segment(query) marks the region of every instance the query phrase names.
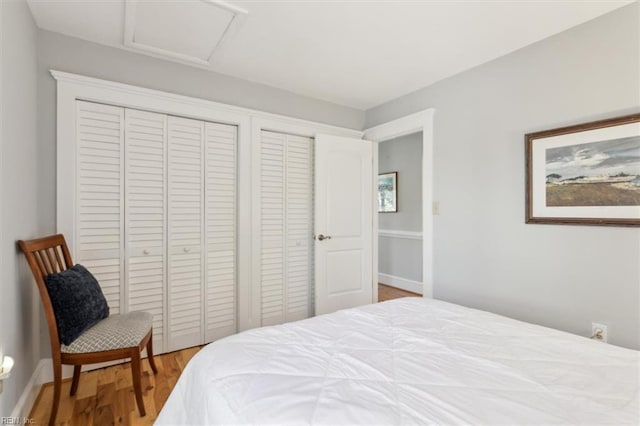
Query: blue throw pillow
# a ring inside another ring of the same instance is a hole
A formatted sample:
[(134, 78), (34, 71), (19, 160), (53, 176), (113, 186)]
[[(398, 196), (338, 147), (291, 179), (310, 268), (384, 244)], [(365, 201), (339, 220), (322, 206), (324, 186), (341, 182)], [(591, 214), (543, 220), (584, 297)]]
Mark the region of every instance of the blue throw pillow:
[(98, 282), (92, 274), (81, 265), (77, 264), (68, 270), (46, 276), (44, 281), (49, 294), (57, 324), (60, 341), (66, 345), (70, 344), (85, 331), (103, 319), (109, 316), (109, 308)]

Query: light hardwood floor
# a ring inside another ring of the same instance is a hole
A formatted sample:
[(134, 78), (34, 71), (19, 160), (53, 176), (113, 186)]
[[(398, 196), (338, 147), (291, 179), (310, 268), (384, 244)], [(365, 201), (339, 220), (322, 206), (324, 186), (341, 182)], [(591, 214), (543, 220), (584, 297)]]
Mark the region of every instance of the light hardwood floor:
[[(64, 381), (62, 385), (62, 394), (56, 424), (67, 425), (151, 425), (158, 415), (186, 364), (200, 350), (199, 346), (154, 357), (159, 372), (154, 376), (146, 359), (142, 361), (142, 385), (146, 416), (140, 417), (136, 406), (129, 362), (114, 366), (82, 373), (77, 393), (73, 398), (69, 396), (71, 379)], [(43, 386), (30, 414), (35, 424), (47, 424), (49, 417), (53, 395), (53, 387), (50, 383)]]
[[(166, 354), (158, 355), (155, 358), (158, 369), (158, 374), (154, 376), (146, 359), (142, 363), (142, 385), (144, 402), (147, 413), (145, 417), (140, 417), (136, 406), (129, 363), (122, 364), (97, 370), (82, 373), (77, 393), (73, 398), (69, 396), (71, 379), (64, 381), (62, 385), (62, 395), (56, 423), (62, 425), (151, 425), (157, 417), (186, 364), (200, 350), (200, 346)], [(53, 395), (53, 387), (50, 383), (43, 386), (30, 414), (35, 424), (47, 424), (49, 417)], [(420, 295), (380, 284), (379, 289), (379, 302), (402, 297), (414, 297)]]
[(404, 297), (421, 297), (421, 295), (393, 287), (382, 284), (378, 284), (378, 298), (379, 302), (382, 302), (388, 300)]

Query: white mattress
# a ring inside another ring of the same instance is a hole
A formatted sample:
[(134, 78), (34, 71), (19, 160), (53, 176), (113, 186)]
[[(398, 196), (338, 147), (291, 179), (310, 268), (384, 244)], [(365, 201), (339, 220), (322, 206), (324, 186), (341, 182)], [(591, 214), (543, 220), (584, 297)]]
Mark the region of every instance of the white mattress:
[(252, 330), (217, 341), (202, 349), (187, 366), (157, 420), (158, 425), (193, 424), (269, 424), (273, 425), (336, 424), (482, 424), (486, 425), (563, 424), (640, 424), (639, 401), (639, 352), (593, 341), (582, 337), (431, 299), (405, 298), (338, 312), (288, 324)]

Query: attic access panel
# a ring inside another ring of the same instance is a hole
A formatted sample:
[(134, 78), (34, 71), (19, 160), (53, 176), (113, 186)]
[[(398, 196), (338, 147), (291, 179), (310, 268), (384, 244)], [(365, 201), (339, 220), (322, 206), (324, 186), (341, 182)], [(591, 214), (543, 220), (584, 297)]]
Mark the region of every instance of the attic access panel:
[(197, 0), (177, 2), (126, 0), (124, 39), (125, 46), (148, 53), (203, 65), (210, 65), (215, 51), (240, 23), (248, 12), (223, 1), (211, 0)]

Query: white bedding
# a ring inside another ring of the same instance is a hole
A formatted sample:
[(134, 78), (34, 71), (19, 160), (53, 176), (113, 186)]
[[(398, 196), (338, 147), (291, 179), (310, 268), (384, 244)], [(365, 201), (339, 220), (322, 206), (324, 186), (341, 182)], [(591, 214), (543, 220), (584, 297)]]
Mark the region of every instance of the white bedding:
[(338, 312), (288, 324), (251, 330), (215, 342), (202, 349), (187, 366), (157, 419), (157, 425), (194, 424), (269, 424), (273, 425), (336, 424), (479, 424), (490, 425), (555, 424), (610, 425), (639, 424), (639, 352), (593, 341), (582, 337), (431, 299), (405, 298)]

